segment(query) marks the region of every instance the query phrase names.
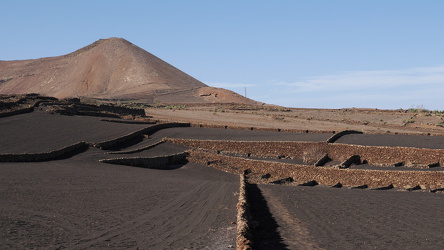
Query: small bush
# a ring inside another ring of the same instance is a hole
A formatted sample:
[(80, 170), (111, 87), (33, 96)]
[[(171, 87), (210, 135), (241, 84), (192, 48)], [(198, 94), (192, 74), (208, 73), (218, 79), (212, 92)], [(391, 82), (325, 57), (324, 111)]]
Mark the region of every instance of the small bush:
[(325, 155), (327, 153), (319, 146), (314, 146), (306, 149), (303, 153), (302, 159), (304, 163), (310, 164), (314, 164), (315, 163)]

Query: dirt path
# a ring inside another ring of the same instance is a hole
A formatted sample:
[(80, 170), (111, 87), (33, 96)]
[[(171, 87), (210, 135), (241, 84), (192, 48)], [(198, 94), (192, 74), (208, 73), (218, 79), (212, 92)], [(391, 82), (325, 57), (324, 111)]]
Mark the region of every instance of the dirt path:
[(234, 126), (283, 129), (304, 130), (336, 131), (347, 130), (355, 130), (362, 131), (366, 133), (377, 133), (382, 134), (389, 133), (436, 134), (444, 134), (444, 128), (441, 126), (443, 115), (431, 113), (415, 113), (398, 110), (390, 110), (340, 109), (305, 109), (274, 107), (266, 107), (256, 106), (248, 107), (240, 105), (214, 105), (193, 106), (182, 108), (150, 108), (146, 109), (146, 113), (162, 120)]

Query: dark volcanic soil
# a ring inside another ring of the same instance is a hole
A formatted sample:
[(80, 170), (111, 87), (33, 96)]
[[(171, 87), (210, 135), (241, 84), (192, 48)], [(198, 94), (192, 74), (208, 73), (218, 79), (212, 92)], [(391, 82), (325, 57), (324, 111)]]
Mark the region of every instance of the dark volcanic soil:
[(340, 143), (361, 145), (372, 146), (379, 146), (402, 147), (412, 147), (421, 148), (440, 149), (444, 149), (444, 137), (442, 136), (413, 135), (399, 135), (377, 134), (350, 134), (342, 137), (335, 142)]
[(279, 226), (277, 230), (282, 241), (291, 249), (315, 248), (334, 249), (441, 249), (444, 244), (443, 224), (444, 220), (444, 198), (439, 194), (417, 192), (385, 191), (342, 189), (319, 187), (300, 187), (296, 186), (260, 185), (260, 189), (267, 202), (273, 217)]
[(128, 134), (149, 126), (145, 124), (136, 124), (118, 123), (102, 121), (100, 117), (78, 116), (67, 116), (55, 114), (54, 115), (44, 112), (37, 111), (32, 113), (0, 118), (0, 153), (32, 153), (45, 152), (61, 148), (81, 141), (92, 142), (100, 142), (108, 140)]
[(232, 223), (235, 219), (239, 177), (206, 167), (193, 164), (187, 164), (175, 170), (156, 170), (107, 164), (91, 161), (97, 158), (98, 149), (91, 149), (86, 152), (66, 160), (43, 163), (1, 163), (0, 188), (0, 249), (43, 248), (48, 249), (123, 248), (142, 249), (225, 248), (235, 244), (235, 227)]

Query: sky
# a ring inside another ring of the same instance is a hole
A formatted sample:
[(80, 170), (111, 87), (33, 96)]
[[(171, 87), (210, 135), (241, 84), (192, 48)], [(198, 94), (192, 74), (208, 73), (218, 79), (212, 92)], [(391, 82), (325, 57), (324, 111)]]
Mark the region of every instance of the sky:
[(289, 107), (308, 108), (365, 108), (394, 109), (423, 108), (433, 110), (444, 110), (444, 16), (444, 1), (440, 0), (216, 0), (124, 0), (80, 0), (48, 1), (0, 0), (0, 60), (19, 60), (64, 55), (103, 38), (121, 37), (144, 49), (210, 86), (229, 89), (258, 101)]

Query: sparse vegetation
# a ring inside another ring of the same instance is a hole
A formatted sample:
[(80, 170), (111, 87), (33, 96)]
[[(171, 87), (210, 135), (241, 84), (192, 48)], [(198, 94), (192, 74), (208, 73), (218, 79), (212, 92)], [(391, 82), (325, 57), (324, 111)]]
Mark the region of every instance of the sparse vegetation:
[(413, 115), (412, 117), (405, 121), (404, 120), (404, 125), (402, 126), (408, 126), (406, 125), (411, 124), (415, 122), (414, 117)]
[(180, 110), (186, 108), (186, 106), (184, 105), (168, 105), (164, 107), (167, 109), (175, 110), (179, 109)]
[(326, 153), (321, 146), (317, 146), (316, 145), (306, 149), (303, 153), (303, 155), (302, 159), (304, 163), (310, 164), (314, 164), (315, 163), (325, 155)]
[(273, 119), (280, 121), (285, 121), (285, 117), (280, 115), (275, 115), (274, 114)]
[(411, 108), (407, 110), (407, 112), (414, 113), (424, 113), (429, 112), (431, 111), (426, 109), (422, 106), (424, 105), (419, 105), (414, 108)]

